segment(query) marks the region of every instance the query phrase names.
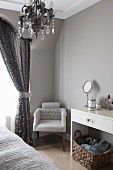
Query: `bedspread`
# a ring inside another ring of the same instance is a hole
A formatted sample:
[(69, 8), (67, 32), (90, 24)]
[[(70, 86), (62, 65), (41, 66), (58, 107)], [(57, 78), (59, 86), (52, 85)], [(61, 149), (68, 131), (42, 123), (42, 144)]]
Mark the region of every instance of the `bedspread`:
[(32, 147), (28, 145), (19, 137), (11, 132), (6, 128), (4, 127), (0, 127), (0, 170), (58, 170), (52, 163), (47, 160), (37, 151)]

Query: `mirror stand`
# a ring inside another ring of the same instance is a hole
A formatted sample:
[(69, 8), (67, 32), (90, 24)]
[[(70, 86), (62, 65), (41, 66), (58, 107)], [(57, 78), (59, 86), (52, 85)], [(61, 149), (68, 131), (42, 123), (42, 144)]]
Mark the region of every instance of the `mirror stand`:
[(85, 107), (88, 107), (88, 95), (92, 90), (93, 87), (91, 82), (90, 81), (86, 81), (82, 87), (84, 92), (87, 96), (87, 105), (86, 103)]
[(86, 103), (85, 107), (88, 107), (88, 93), (87, 95), (87, 105)]

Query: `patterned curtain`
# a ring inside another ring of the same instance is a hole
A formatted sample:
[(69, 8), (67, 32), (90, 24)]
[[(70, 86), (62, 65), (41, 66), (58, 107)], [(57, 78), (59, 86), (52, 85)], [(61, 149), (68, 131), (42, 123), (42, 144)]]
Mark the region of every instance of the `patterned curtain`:
[(17, 111), (15, 123), (15, 130), (16, 134), (20, 136), (26, 143), (30, 143), (31, 141), (31, 135), (30, 116), (30, 112), (29, 93), (29, 82), (30, 62), (30, 44), (31, 40), (29, 39), (22, 39), (24, 38), (19, 39), (17, 38), (16, 33), (11, 25), (5, 21), (1, 18), (0, 19), (0, 48), (3, 58), (5, 64), (12, 80), (15, 86), (19, 93), (19, 97), (18, 102)]

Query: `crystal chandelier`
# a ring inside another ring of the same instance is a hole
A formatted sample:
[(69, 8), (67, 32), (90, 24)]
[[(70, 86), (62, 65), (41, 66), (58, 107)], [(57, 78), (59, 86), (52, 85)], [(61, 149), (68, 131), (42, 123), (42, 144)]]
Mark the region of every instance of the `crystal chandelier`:
[(20, 38), (26, 29), (28, 32), (30, 37), (34, 36), (33, 35), (37, 38), (37, 37), (40, 31), (41, 33), (41, 38), (43, 41), (45, 37), (44, 33), (46, 32), (46, 34), (50, 34), (50, 24), (52, 23), (51, 29), (53, 34), (54, 34), (54, 20), (55, 14), (53, 9), (53, 5), (54, 6), (52, 1), (50, 2), (49, 9), (47, 9), (44, 1), (40, 0), (27, 0), (27, 1), (26, 5), (23, 6), (20, 13), (19, 20), (18, 25), (19, 23), (18, 33), (18, 37)]

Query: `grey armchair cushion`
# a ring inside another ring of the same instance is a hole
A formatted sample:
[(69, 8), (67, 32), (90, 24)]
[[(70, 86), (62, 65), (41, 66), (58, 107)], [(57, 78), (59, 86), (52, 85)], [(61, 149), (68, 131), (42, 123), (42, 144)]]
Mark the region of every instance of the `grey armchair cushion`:
[(59, 120), (40, 120), (40, 121), (37, 127), (36, 126), (36, 131), (51, 132), (65, 132), (65, 130), (63, 126), (61, 126), (61, 121)]

